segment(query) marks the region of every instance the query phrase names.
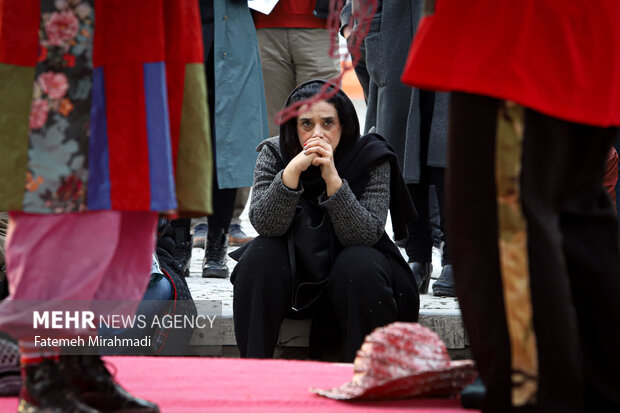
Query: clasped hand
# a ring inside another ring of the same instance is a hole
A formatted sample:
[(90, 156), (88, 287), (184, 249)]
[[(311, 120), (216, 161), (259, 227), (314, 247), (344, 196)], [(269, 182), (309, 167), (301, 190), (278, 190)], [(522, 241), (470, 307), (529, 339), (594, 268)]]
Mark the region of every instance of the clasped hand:
[(321, 175), (326, 184), (328, 197), (332, 195), (341, 187), (342, 183), (334, 163), (332, 146), (328, 141), (318, 137), (314, 137), (306, 141), (302, 150), (287, 166), (283, 174), (283, 181), (286, 186), (292, 188), (297, 188), (300, 174), (306, 170), (312, 165), (320, 167)]

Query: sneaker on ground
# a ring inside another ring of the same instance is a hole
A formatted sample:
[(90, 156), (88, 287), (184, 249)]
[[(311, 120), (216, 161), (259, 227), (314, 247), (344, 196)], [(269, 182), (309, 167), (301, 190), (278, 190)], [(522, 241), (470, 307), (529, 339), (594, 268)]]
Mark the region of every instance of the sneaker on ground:
[(229, 228), (229, 245), (233, 246), (237, 246), (242, 245), (254, 239), (254, 237), (249, 236), (242, 231), (240, 224), (231, 224)]
[(208, 230), (208, 225), (203, 223), (199, 223), (194, 228), (194, 232), (192, 236), (192, 248), (205, 248), (206, 237)]

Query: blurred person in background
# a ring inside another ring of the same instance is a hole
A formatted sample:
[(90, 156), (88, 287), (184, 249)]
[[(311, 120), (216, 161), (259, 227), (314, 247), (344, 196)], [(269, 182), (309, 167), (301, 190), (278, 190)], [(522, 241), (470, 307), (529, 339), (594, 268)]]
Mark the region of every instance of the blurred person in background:
[(267, 111), (265, 104), (265, 94), (261, 72), (261, 61), (256, 40), (256, 34), (247, 1), (239, 0), (200, 0), (207, 86), (211, 124), (211, 138), (214, 151), (213, 200), (214, 213), (207, 217), (207, 223), (197, 223), (194, 227), (194, 235), (197, 239), (206, 232), (204, 257), (202, 267), (202, 278), (227, 278), (230, 272), (225, 262), (237, 189), (250, 186), (257, 155), (255, 151), (256, 146), (268, 136)]
[[(404, 247), (421, 292), (427, 293), (432, 272), (433, 229), (430, 204), (437, 205), (440, 235), (443, 245), (441, 261), (442, 269), (439, 278), (433, 285), (433, 294), (440, 296), (455, 296), (449, 245), (445, 229), (444, 175), (446, 164), (446, 147), (449, 94), (408, 87), (400, 81), (407, 57), (402, 51), (409, 47), (423, 10), (423, 0), (400, 0), (385, 2), (378, 0), (369, 22), (369, 32), (361, 43), (359, 64), (354, 69), (363, 88), (367, 103), (365, 133), (372, 129), (387, 139), (394, 149), (406, 183), (419, 215), (417, 219), (409, 224), (408, 237), (402, 240), (396, 240), (398, 245)], [(348, 0), (341, 13), (341, 31), (348, 41), (349, 48), (358, 43), (357, 39), (362, 17), (372, 12), (369, 0)]]

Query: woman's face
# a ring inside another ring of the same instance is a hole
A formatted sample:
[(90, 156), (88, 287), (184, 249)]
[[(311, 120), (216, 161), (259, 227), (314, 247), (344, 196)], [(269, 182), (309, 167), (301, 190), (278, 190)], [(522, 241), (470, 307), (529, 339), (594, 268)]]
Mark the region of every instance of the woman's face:
[(330, 143), (334, 152), (340, 141), (341, 133), (341, 125), (339, 120), (337, 111), (334, 105), (325, 101), (318, 101), (308, 108), (302, 109), (303, 112), (297, 117), (297, 131), (300, 143), (303, 148), (305, 142), (311, 138), (318, 137)]

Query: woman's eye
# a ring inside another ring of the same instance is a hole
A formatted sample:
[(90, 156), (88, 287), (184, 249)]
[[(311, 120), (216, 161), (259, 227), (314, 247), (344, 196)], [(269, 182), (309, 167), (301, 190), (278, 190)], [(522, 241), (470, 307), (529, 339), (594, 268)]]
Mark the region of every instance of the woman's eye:
[(306, 128), (311, 126), (311, 122), (309, 121), (302, 121), (301, 123), (302, 127)]

